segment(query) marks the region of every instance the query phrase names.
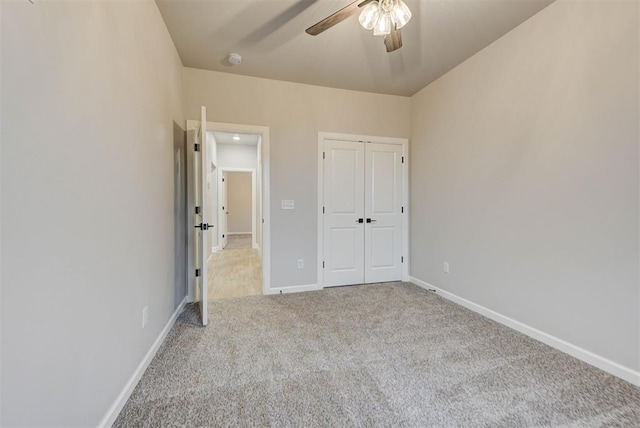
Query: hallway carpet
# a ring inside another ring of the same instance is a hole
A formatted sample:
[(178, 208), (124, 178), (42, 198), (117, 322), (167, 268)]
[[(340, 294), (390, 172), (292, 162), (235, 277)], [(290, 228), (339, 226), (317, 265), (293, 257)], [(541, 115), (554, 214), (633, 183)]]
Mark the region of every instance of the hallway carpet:
[(258, 250), (249, 248), (231, 250), (227, 249), (214, 253), (208, 262), (208, 296), (210, 300), (233, 297), (241, 297), (262, 294), (262, 262)]
[(197, 312), (191, 306), (180, 317), (115, 423), (116, 427), (197, 426), (369, 427), (374, 426), (434, 427), (504, 427), (547, 426), (584, 427), (640, 425), (640, 389), (409, 283), (389, 283), (336, 288), (307, 293), (217, 300), (209, 303), (209, 327), (197, 326)]
[(224, 249), (230, 250), (231, 249), (252, 249), (252, 234), (241, 234), (239, 235), (227, 235), (227, 244)]

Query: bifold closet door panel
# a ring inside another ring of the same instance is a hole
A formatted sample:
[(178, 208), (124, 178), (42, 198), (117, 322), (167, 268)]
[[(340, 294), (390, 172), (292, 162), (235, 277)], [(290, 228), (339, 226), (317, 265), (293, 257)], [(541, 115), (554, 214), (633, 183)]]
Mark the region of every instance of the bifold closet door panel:
[(365, 145), (365, 187), (364, 191), (365, 201), (365, 282), (369, 283), (401, 280), (402, 276), (402, 183), (403, 178), (402, 169), (402, 145), (370, 143)]
[(364, 216), (364, 160), (365, 152), (364, 143), (326, 140), (324, 144), (324, 237), (323, 241), (324, 263), (324, 286), (333, 286), (355, 284), (364, 283), (364, 223), (359, 222)]

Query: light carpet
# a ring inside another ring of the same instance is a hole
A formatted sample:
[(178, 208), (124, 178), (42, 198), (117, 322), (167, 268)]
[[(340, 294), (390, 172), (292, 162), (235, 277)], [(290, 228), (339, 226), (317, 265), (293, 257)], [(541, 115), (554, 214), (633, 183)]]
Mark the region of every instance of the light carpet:
[(369, 427), (374, 426), (433, 427), (501, 427), (560, 426), (567, 427), (640, 426), (640, 389), (630, 384), (420, 288), (403, 282), (335, 288), (297, 294), (235, 298), (209, 302), (209, 327), (198, 326), (196, 309), (192, 306), (181, 315), (115, 423), (116, 427), (197, 426)]
[(227, 245), (223, 248), (227, 250), (234, 249), (239, 249), (252, 248), (252, 234), (240, 234), (238, 235), (227, 235)]
[(212, 300), (223, 298), (249, 296), (262, 294), (262, 262), (257, 249), (250, 248), (226, 250), (215, 252), (208, 262), (208, 297)]

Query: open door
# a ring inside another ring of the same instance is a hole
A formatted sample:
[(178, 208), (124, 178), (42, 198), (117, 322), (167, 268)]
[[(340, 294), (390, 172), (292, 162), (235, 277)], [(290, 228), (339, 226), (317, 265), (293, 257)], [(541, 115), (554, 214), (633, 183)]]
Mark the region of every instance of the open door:
[(210, 208), (207, 199), (207, 170), (206, 109), (203, 105), (201, 109), (201, 121), (195, 136), (195, 144), (193, 152), (192, 185), (193, 199), (195, 203), (195, 208), (192, 212), (194, 216), (193, 225), (194, 256), (195, 288), (195, 299), (199, 304), (202, 326), (207, 325), (207, 255), (207, 230), (212, 227), (209, 223)]

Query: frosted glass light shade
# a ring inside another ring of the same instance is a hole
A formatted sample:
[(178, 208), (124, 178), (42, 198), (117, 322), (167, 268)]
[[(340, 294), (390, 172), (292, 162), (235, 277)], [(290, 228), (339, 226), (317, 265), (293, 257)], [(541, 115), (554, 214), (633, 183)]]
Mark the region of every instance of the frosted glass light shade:
[(372, 30), (376, 24), (378, 20), (379, 16), (378, 10), (379, 10), (378, 2), (373, 2), (365, 6), (359, 16), (359, 21), (362, 26), (363, 27), (368, 30)]
[(391, 11), (392, 20), (396, 24), (396, 28), (400, 29), (408, 23), (412, 16), (411, 12), (407, 5), (401, 0), (397, 0), (396, 4), (394, 6)]
[(376, 23), (373, 32), (374, 36), (386, 35), (390, 34), (391, 30), (391, 26), (392, 24), (390, 15), (387, 11), (380, 14), (379, 18)]

